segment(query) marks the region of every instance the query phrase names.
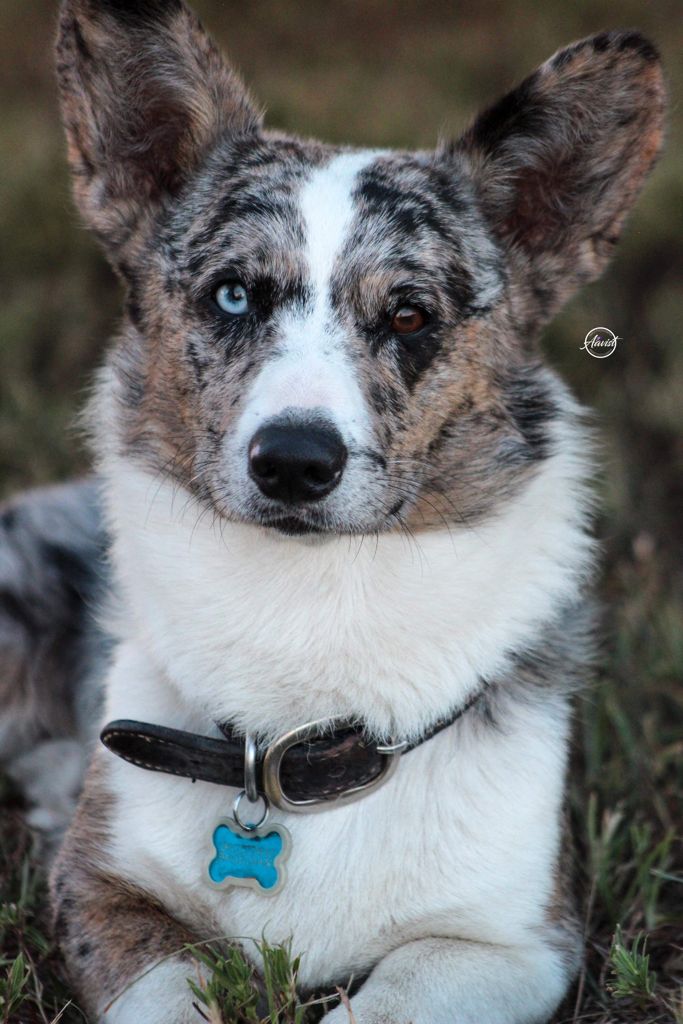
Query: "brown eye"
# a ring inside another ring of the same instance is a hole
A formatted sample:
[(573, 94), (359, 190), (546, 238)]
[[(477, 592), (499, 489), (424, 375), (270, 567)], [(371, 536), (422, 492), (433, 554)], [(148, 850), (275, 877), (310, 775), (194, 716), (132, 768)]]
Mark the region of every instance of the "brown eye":
[(425, 316), (418, 308), (407, 306), (403, 306), (394, 315), (391, 321), (391, 327), (392, 331), (398, 334), (405, 335), (416, 333), (424, 327), (426, 320)]

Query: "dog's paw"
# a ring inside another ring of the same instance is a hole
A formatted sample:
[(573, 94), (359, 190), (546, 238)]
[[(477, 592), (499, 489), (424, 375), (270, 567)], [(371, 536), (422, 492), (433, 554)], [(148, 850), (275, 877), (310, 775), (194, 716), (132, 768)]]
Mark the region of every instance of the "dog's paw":
[(186, 961), (172, 958), (160, 962), (122, 990), (119, 996), (102, 1008), (97, 1018), (98, 1024), (201, 1024), (201, 1016), (196, 1010), (194, 997), (190, 989), (188, 978), (206, 983), (203, 971), (198, 965)]

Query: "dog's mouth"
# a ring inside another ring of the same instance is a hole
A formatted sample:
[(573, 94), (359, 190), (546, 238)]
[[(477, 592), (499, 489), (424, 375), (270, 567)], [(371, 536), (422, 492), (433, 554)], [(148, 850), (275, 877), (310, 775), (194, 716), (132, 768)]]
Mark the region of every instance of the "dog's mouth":
[(327, 533), (331, 531), (318, 524), (304, 519), (294, 515), (288, 515), (268, 518), (262, 521), (262, 525), (267, 528), (272, 529), (286, 536), (298, 536)]
[[(283, 512), (259, 512), (252, 521), (265, 528), (289, 537), (350, 535), (365, 532), (362, 528), (350, 524), (335, 523), (315, 514), (312, 510)], [(393, 526), (400, 511), (404, 504), (404, 500), (400, 498), (385, 515), (384, 522), (389, 526)]]

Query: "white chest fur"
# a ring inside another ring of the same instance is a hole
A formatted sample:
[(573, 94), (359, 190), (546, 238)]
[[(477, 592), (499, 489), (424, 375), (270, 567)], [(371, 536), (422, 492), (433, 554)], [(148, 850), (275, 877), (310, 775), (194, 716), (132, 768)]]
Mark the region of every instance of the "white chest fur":
[[(139, 718), (203, 733), (223, 719), (271, 737), (314, 718), (360, 716), (380, 733), (410, 737), (465, 700), (481, 679), (504, 671), (509, 652), (531, 643), (562, 602), (575, 597), (592, 552), (584, 530), (580, 462), (561, 449), (496, 520), (475, 529), (425, 534), (414, 547), (401, 536), (335, 540), (319, 545), (286, 540), (249, 526), (207, 526), (186, 496), (123, 464), (108, 465), (115, 565), (123, 593), (123, 637), (108, 686), (107, 717)], [(498, 730), (463, 721), (407, 756), (388, 786), (357, 804), (317, 816), (273, 816), (291, 829), (293, 844), (287, 886), (273, 898), (242, 890), (217, 893), (203, 882), (215, 822), (229, 811), (232, 793), (219, 787), (148, 773), (107, 757), (117, 799), (113, 827), (115, 859), (122, 874), (158, 893), (169, 907), (206, 933), (293, 940), (295, 950), (305, 953), (302, 982), (316, 984), (364, 969), (400, 940), (424, 934), (452, 934), (490, 942), (540, 926), (551, 889), (565, 764), (567, 709), (563, 698), (550, 692), (542, 703), (516, 705)]]
[[(112, 828), (114, 861), (121, 874), (160, 896), (166, 906), (205, 937), (217, 936), (292, 940), (294, 951), (304, 953), (301, 982), (316, 986), (363, 971), (400, 942), (427, 935), (450, 935), (504, 945), (541, 927), (551, 892), (558, 837), (558, 815), (563, 789), (568, 711), (560, 697), (545, 704), (517, 709), (499, 730), (463, 721), (406, 756), (385, 788), (354, 805), (317, 815), (292, 816), (274, 810), (272, 819), (288, 826), (293, 840), (286, 887), (272, 898), (244, 890), (215, 891), (205, 882), (212, 832), (217, 820), (229, 812), (233, 790), (152, 774), (111, 758), (109, 765), (118, 799)], [(180, 724), (153, 684), (145, 691), (164, 721)], [(120, 673), (140, 672), (142, 663), (131, 651), (120, 659)], [(147, 698), (133, 708), (135, 715), (148, 711)]]

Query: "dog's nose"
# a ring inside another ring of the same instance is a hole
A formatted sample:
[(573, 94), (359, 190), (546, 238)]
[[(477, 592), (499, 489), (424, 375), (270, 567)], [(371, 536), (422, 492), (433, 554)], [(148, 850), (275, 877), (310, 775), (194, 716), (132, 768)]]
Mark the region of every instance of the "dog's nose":
[(322, 499), (336, 487), (341, 479), (347, 457), (347, 450), (338, 432), (331, 426), (314, 425), (270, 424), (258, 430), (249, 444), (249, 473), (263, 494), (291, 504)]

